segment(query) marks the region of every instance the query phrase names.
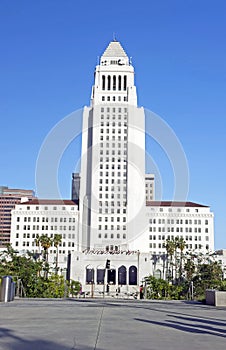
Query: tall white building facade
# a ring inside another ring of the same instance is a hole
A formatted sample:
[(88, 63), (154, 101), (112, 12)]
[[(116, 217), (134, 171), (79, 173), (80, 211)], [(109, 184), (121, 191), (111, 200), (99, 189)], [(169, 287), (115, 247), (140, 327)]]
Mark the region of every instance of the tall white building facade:
[(127, 55), (118, 41), (112, 41), (101, 57), (100, 62), (96, 68), (94, 85), (92, 89), (91, 106), (84, 109), (83, 119), (82, 142), (81, 174), (80, 191), (80, 230), (82, 249), (87, 248), (91, 249), (95, 248), (128, 249), (130, 241), (137, 233), (145, 218), (145, 118), (143, 108), (137, 108), (137, 99), (136, 88), (134, 84), (134, 69)]
[[(12, 213), (11, 242), (14, 248), (22, 252), (30, 250), (36, 253), (39, 248), (35, 243), (35, 238), (42, 233), (52, 238), (55, 232), (62, 234), (62, 242), (59, 248), (60, 263), (63, 269), (67, 266), (67, 256), (71, 252), (71, 278), (81, 281), (84, 289), (89, 290), (91, 284), (98, 285), (98, 293), (102, 290), (101, 284), (108, 283), (113, 292), (115, 285), (124, 286), (124, 292), (130, 293), (136, 290), (145, 276), (158, 272), (158, 276), (166, 278), (165, 260), (166, 255), (165, 243), (167, 239), (183, 238), (186, 244), (186, 252), (205, 255), (214, 251), (214, 216), (209, 206), (191, 202), (155, 201), (155, 192), (154, 175), (145, 173), (145, 116), (144, 109), (137, 106), (137, 96), (134, 81), (134, 69), (129, 58), (118, 41), (111, 41), (96, 67), (90, 106), (84, 108), (83, 115), (81, 162), (80, 173), (74, 173), (72, 177), (72, 201), (39, 200), (17, 205)], [(111, 268), (107, 273), (106, 281), (103, 277), (107, 258), (111, 263)], [(50, 247), (50, 255), (53, 262), (55, 254), (54, 247)]]
[[(59, 245), (58, 249), (59, 263), (59, 268), (65, 268), (67, 265), (67, 260), (68, 254), (78, 251), (78, 226), (79, 218), (78, 205), (74, 202), (70, 200), (35, 199), (15, 205), (15, 210), (12, 210), (11, 233), (11, 243), (13, 248), (21, 254), (24, 254), (28, 251), (38, 254), (43, 251), (42, 247), (37, 242), (37, 238), (43, 235), (45, 235), (52, 239), (53, 239), (55, 234), (60, 234), (62, 237), (62, 241)], [(56, 249), (53, 243), (49, 250), (49, 262), (53, 263), (56, 256)]]

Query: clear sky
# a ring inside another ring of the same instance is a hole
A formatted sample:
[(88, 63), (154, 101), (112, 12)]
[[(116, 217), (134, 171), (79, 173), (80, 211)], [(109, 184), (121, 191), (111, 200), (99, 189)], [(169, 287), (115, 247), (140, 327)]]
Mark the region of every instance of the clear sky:
[[(112, 1), (48, 0), (31, 1), (27, 0), (0, 0), (0, 109), (1, 125), (0, 147), (1, 153), (0, 184), (15, 188), (35, 189), (35, 174), (36, 162), (40, 148), (46, 136), (57, 123), (72, 112), (89, 104), (94, 71), (98, 58), (112, 39), (114, 33), (132, 60), (135, 70), (139, 104), (156, 113), (167, 122), (179, 139), (186, 155), (189, 166), (190, 180), (189, 200), (210, 206), (215, 215), (215, 249), (226, 248), (226, 99), (226, 2), (222, 0), (169, 0)], [(59, 166), (59, 186), (63, 197), (70, 198), (71, 186), (71, 173), (75, 170), (79, 152), (79, 142), (72, 142), (64, 153)], [(161, 174), (164, 184), (163, 199), (171, 199), (173, 191), (171, 177), (168, 172), (169, 165), (156, 142), (150, 142), (150, 153)]]

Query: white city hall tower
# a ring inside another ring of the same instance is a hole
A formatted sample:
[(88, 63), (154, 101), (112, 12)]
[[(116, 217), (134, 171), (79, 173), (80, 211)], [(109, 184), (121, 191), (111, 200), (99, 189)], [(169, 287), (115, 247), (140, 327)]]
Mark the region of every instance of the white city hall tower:
[(134, 239), (142, 233), (145, 220), (145, 117), (143, 108), (137, 108), (137, 99), (136, 88), (134, 84), (134, 69), (126, 53), (118, 41), (111, 41), (95, 69), (95, 79), (91, 99), (90, 107), (85, 107), (83, 114), (82, 147), (79, 200), (80, 220), (79, 245), (81, 249), (103, 249), (112, 250), (133, 249)]

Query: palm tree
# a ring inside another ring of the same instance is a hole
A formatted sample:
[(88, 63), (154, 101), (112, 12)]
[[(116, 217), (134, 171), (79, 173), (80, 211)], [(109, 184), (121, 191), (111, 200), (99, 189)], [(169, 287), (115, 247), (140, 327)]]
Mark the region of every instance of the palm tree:
[(161, 256), (163, 269), (162, 273), (163, 277), (161, 278), (165, 279), (166, 276), (164, 275), (166, 275), (165, 271), (167, 268), (166, 264), (167, 262), (167, 254), (163, 253)]
[(48, 261), (48, 249), (51, 247), (52, 243), (52, 239), (46, 235), (45, 236), (44, 234), (39, 237), (39, 241), (41, 245), (44, 250), (44, 257), (46, 261), (47, 263)]
[(48, 278), (49, 267), (48, 260), (48, 249), (51, 247), (52, 243), (52, 239), (46, 235), (42, 234), (39, 239), (41, 245), (44, 250), (45, 267), (44, 268), (44, 276), (47, 280)]
[(179, 249), (180, 253), (180, 257), (179, 272), (179, 277), (181, 280), (182, 275), (183, 259), (183, 252), (186, 246), (186, 241), (182, 238), (184, 237), (180, 237), (177, 242), (177, 248)]
[(40, 252), (40, 238), (39, 234), (37, 234), (35, 240), (35, 245), (39, 247), (39, 254)]
[[(165, 248), (167, 252), (167, 270), (168, 280), (171, 278), (173, 281), (173, 257), (175, 249), (175, 244), (173, 240), (167, 239), (165, 244)], [(169, 270), (168, 265), (170, 265), (171, 276), (170, 275), (169, 277), (168, 270)], [(168, 258), (170, 257), (170, 262)]]
[(174, 259), (175, 273), (174, 275), (177, 280), (177, 276), (178, 278), (177, 270), (178, 263), (177, 254), (179, 252), (177, 252), (179, 241), (179, 237), (177, 236), (173, 239), (174, 249)]
[(60, 234), (54, 234), (53, 242), (54, 246), (56, 249), (56, 261), (55, 274), (58, 274), (58, 247), (59, 245), (62, 241), (62, 235)]

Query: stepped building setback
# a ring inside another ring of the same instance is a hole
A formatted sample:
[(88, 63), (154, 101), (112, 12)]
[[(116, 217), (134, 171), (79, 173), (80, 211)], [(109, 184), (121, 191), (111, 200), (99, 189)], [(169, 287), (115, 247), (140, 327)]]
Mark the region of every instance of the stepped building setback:
[[(164, 264), (166, 253), (164, 242), (175, 237), (183, 238), (186, 243), (186, 250), (204, 254), (214, 251), (214, 216), (209, 206), (186, 201), (155, 201), (154, 174), (146, 174), (145, 163), (145, 110), (137, 105), (137, 95), (134, 80), (134, 69), (128, 56), (118, 41), (112, 41), (105, 50), (95, 70), (95, 78), (89, 107), (84, 107), (83, 118), (80, 173), (72, 174), (72, 201), (41, 200), (18, 204), (12, 214), (12, 245), (20, 251), (32, 250), (37, 253), (39, 248), (33, 243), (37, 235), (45, 234), (51, 237), (56, 233), (62, 234), (63, 239), (59, 249), (59, 255), (63, 257), (59, 262), (62, 269), (67, 266), (67, 255), (70, 254), (70, 266), (71, 278), (81, 281), (84, 290), (90, 290), (90, 284), (101, 293), (101, 285), (107, 283), (112, 292), (119, 284), (124, 291), (130, 293), (137, 288), (145, 276), (156, 273), (161, 277), (166, 278), (166, 270)], [(104, 278), (106, 260), (110, 260), (110, 266)], [(50, 248), (50, 255), (54, 253), (54, 248)]]

